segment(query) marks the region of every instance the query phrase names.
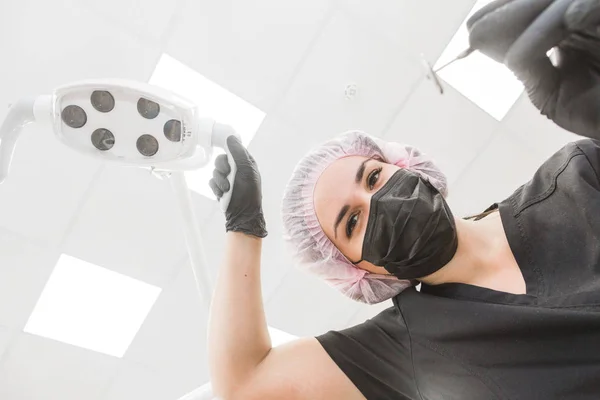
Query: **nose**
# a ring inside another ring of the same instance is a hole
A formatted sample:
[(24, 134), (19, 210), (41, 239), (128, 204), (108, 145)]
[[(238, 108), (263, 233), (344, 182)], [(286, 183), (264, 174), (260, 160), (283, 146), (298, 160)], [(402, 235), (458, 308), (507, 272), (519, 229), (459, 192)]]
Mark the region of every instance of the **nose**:
[(355, 198), (355, 202), (358, 206), (362, 212), (365, 218), (368, 218), (373, 193), (368, 191), (364, 188), (360, 188), (356, 193)]

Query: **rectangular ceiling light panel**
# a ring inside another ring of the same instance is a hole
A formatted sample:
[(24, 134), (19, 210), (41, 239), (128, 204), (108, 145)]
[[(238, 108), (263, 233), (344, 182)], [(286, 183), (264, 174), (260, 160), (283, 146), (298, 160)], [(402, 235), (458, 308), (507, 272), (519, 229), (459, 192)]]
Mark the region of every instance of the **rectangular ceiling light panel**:
[[(523, 86), (507, 67), (476, 51), (465, 59), (457, 61), (439, 72), (440, 77), (470, 100), (497, 120), (502, 120), (519, 97), (523, 91)], [(456, 33), (434, 67), (436, 69), (450, 61), (469, 46), (466, 23), (472, 14), (494, 0), (478, 0), (475, 5)]]
[(25, 327), (25, 332), (116, 357), (122, 357), (133, 340), (161, 292), (160, 288), (151, 285), (67, 255), (62, 255), (52, 273)]

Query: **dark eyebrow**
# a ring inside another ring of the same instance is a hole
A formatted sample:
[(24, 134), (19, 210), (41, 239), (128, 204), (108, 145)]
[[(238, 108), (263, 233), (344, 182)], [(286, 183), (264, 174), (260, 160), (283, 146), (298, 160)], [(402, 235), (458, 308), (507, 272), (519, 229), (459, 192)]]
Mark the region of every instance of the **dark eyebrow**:
[(363, 176), (366, 168), (366, 164), (372, 159), (370, 158), (365, 160), (360, 164), (355, 177), (355, 183), (358, 184), (361, 182), (362, 182)]
[(378, 160), (381, 158), (377, 155), (374, 155), (367, 159), (362, 162), (359, 167), (357, 171), (355, 179), (355, 183), (358, 184), (362, 182), (367, 163), (370, 161), (374, 160)]
[(349, 205), (344, 205), (338, 214), (334, 226), (334, 233), (336, 240), (337, 238), (337, 230), (339, 226), (339, 225), (344, 218), (348, 211), (349, 211), (350, 207)]

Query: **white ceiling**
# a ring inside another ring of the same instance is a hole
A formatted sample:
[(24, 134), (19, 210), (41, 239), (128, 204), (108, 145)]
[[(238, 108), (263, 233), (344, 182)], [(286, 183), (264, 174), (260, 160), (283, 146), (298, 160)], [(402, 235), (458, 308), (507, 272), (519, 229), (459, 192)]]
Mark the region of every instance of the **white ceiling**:
[[(264, 245), (263, 286), (269, 325), (296, 335), (312, 335), (362, 322), (387, 305), (371, 307), (350, 302), (317, 280), (293, 269), (282, 242), (279, 209), (281, 193), (296, 161), (313, 145), (346, 129), (359, 128), (388, 139), (414, 144), (435, 158), (451, 180), (449, 201), (456, 215), (475, 213), (502, 199), (527, 180), (541, 162), (573, 137), (539, 116), (523, 95), (502, 122), (496, 121), (450, 86), (442, 97), (423, 76), (418, 54), (434, 63), (475, 1), (410, 0), (134, 0), (76, 1), (10, 0), (0, 3), (1, 87), (0, 108), (25, 95), (48, 93), (58, 85), (79, 79), (109, 77), (147, 81), (164, 51), (268, 113), (250, 148), (262, 170), (264, 190), (264, 206), (270, 234)], [(140, 171), (100, 165), (63, 147), (49, 133), (31, 125), (26, 130), (16, 150), (14, 165), (8, 181), (0, 186), (0, 398), (8, 400), (60, 399), (73, 400), (176, 399), (208, 380), (205, 349), (206, 311), (201, 307), (186, 254), (178, 211), (168, 184)], [(21, 332), (60, 254), (66, 253), (163, 288), (161, 295), (124, 358), (118, 359)], [(223, 252), (223, 218), (214, 202), (195, 195), (194, 201), (213, 278)], [(344, 98), (344, 89), (349, 82), (358, 85), (358, 96), (350, 102)]]

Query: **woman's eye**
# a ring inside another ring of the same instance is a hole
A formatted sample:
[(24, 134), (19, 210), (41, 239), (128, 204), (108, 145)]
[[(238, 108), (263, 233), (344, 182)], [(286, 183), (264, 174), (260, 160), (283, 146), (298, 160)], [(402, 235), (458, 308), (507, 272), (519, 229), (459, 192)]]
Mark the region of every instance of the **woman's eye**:
[(350, 238), (354, 229), (358, 222), (358, 214), (354, 214), (348, 218), (346, 226), (346, 233), (348, 238)]
[(383, 169), (379, 168), (378, 168), (371, 173), (368, 178), (368, 185), (370, 190), (373, 190), (379, 178), (381, 170)]

